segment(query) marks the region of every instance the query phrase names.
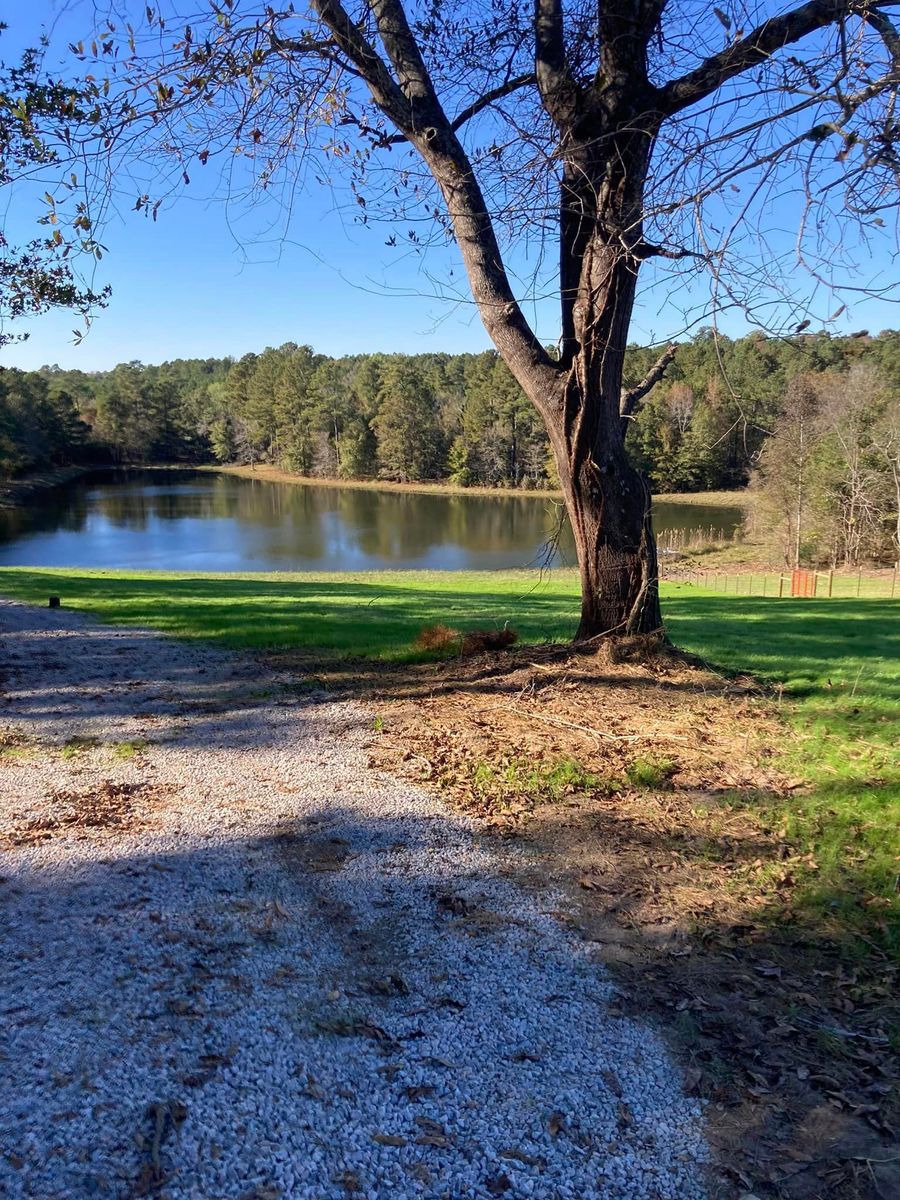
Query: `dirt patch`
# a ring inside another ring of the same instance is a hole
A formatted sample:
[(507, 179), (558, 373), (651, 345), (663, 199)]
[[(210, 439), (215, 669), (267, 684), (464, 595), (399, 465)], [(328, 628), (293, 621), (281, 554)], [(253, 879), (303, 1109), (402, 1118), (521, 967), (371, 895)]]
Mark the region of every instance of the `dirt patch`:
[(372, 763), (429, 785), (498, 834), (523, 842), (523, 881), (541, 889), (551, 883), (574, 901), (574, 926), (616, 974), (622, 1014), (655, 1018), (682, 1062), (690, 1089), (709, 1103), (710, 1135), (738, 1192), (796, 1200), (851, 1200), (900, 1195), (895, 1041), (896, 968), (873, 947), (863, 956), (800, 920), (791, 908), (795, 882), (810, 865), (785, 836), (779, 821), (760, 815), (803, 785), (774, 768), (772, 751), (790, 735), (778, 716), (777, 702), (750, 679), (727, 680), (682, 656), (644, 645), (595, 654), (527, 648), (515, 653), (411, 667), (332, 670), (318, 681), (333, 690), (364, 696), (376, 712), (371, 751)]
[(39, 844), (55, 837), (99, 830), (132, 831), (146, 826), (148, 803), (173, 793), (174, 789), (155, 787), (143, 782), (127, 783), (105, 780), (96, 787), (83, 791), (53, 791), (47, 799), (46, 810), (40, 816), (12, 815), (13, 827), (0, 835), (0, 850)]

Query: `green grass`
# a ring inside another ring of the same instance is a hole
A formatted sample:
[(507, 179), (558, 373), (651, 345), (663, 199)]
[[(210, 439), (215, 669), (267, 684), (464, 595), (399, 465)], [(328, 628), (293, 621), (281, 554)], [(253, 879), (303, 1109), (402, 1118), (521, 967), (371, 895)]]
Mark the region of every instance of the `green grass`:
[(900, 602), (883, 599), (785, 600), (724, 596), (686, 585), (670, 585), (667, 590), (666, 617), (674, 641), (728, 671), (748, 671), (782, 691), (781, 709), (793, 734), (775, 755), (776, 764), (809, 784), (788, 799), (763, 796), (747, 797), (746, 802), (799, 843), (812, 857), (797, 897), (803, 909), (837, 928), (858, 929), (895, 953), (900, 952), (900, 751)]
[[(813, 857), (796, 897), (803, 911), (837, 927), (851, 927), (900, 951), (898, 875), (900, 792), (900, 601), (869, 598), (797, 600), (715, 593), (693, 585), (664, 584), (664, 613), (674, 641), (727, 671), (747, 671), (784, 690), (781, 708), (790, 729), (783, 746), (774, 748), (776, 764), (809, 784), (789, 798), (762, 795), (742, 798), (766, 821), (781, 827)], [(412, 648), (420, 629), (440, 621), (461, 628), (515, 625), (523, 642), (564, 639), (572, 635), (577, 615), (577, 577), (571, 572), (554, 572), (542, 582), (534, 572), (390, 572), (359, 574), (200, 575), (49, 569), (2, 568), (0, 592), (44, 605), (51, 594), (61, 596), (64, 607), (86, 610), (106, 622), (149, 626), (175, 636), (204, 638), (238, 648), (295, 647), (323, 655), (362, 655), (400, 662), (424, 657)]]
[(626, 773), (629, 782), (636, 787), (646, 789), (658, 789), (664, 787), (670, 775), (674, 773), (676, 765), (672, 760), (653, 756), (636, 758), (627, 768)]
[(148, 626), (175, 636), (204, 638), (235, 648), (298, 647), (336, 655), (359, 655), (401, 662), (424, 657), (411, 646), (421, 628), (439, 621), (466, 629), (500, 627), (509, 619), (525, 642), (570, 638), (577, 613), (577, 578), (573, 572), (555, 572), (543, 583), (534, 572), (390, 572), (347, 574), (179, 574), (71, 569), (1, 568), (0, 592), (31, 602), (46, 604), (50, 595), (60, 595), (63, 606), (88, 611), (100, 619), (119, 624)]
[(535, 763), (527, 757), (518, 757), (501, 768), (484, 761), (475, 763), (472, 775), (473, 786), (482, 796), (532, 805), (557, 802), (567, 796), (588, 791), (602, 791), (608, 795), (620, 788), (621, 784), (589, 773), (577, 760), (567, 757), (561, 758), (551, 763)]

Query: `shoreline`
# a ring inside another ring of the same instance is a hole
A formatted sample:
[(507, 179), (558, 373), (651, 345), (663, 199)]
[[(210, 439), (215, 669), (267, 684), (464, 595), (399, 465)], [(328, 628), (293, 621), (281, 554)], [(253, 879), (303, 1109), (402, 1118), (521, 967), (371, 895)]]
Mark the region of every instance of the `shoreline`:
[[(448, 483), (411, 482), (403, 483), (381, 480), (348, 480), (293, 474), (266, 463), (255, 467), (233, 464), (216, 465), (205, 464), (198, 467), (180, 467), (176, 468), (233, 475), (237, 477), (303, 486), (390, 492), (402, 494), (427, 494), (434, 495), (563, 500), (563, 493), (557, 489), (520, 489), (493, 487), (482, 485), (463, 487)], [(722, 506), (745, 510), (752, 504), (749, 492), (737, 490), (688, 493), (658, 493), (652, 498), (658, 502), (696, 506)]]
[[(267, 463), (252, 467), (235, 464), (157, 464), (125, 464), (117, 466), (103, 464), (75, 465), (47, 470), (12, 480), (0, 480), (0, 508), (20, 507), (33, 497), (66, 485), (95, 472), (127, 470), (144, 471), (180, 471), (232, 475), (240, 478), (300, 486), (406, 494), (561, 501), (564, 497), (559, 489), (516, 489), (479, 485), (464, 487), (449, 483), (420, 481), (404, 483), (373, 479), (341, 479), (293, 474)], [(653, 496), (655, 502), (701, 507), (727, 507), (745, 511), (752, 505), (752, 494), (745, 490), (686, 493), (660, 493)]]
[(0, 480), (0, 509), (22, 507), (29, 499), (74, 482), (99, 468), (95, 466), (83, 465), (56, 468), (11, 480)]

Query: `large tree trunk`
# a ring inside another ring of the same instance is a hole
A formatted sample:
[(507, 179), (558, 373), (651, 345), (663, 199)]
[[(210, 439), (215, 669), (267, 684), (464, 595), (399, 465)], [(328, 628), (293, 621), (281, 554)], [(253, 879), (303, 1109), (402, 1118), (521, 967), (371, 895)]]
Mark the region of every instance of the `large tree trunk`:
[(651, 494), (647, 482), (630, 462), (616, 425), (605, 437), (596, 438), (587, 453), (580, 439), (572, 440), (559, 431), (552, 439), (578, 559), (581, 584), (581, 617), (575, 641), (659, 632), (662, 625), (658, 591), (657, 553), (651, 518)]
[(561, 366), (565, 374), (557, 404), (544, 409), (577, 550), (582, 590), (582, 608), (576, 641), (654, 632), (661, 629), (655, 541), (652, 530), (649, 487), (626, 453), (622, 382), (625, 354), (640, 265), (645, 253), (641, 215), (643, 187), (653, 141), (653, 127), (634, 88), (646, 76), (641, 54), (614, 78), (611, 73), (602, 108), (589, 117), (579, 116), (564, 128), (560, 205), (560, 273), (562, 304)]
[(581, 617), (575, 641), (584, 641), (603, 636), (613, 637), (635, 634), (660, 632), (662, 624), (658, 592), (656, 549), (651, 520), (649, 489), (640, 474), (624, 460), (602, 472), (597, 472), (589, 484), (583, 483), (567, 495), (567, 504), (577, 551), (581, 580)]
[[(610, 234), (625, 222), (591, 214), (593, 221), (584, 220), (594, 195), (581, 200), (581, 225), (591, 227), (591, 237), (576, 236), (571, 255), (563, 255), (564, 299), (569, 298), (564, 323), (562, 364), (568, 369), (558, 405), (547, 421), (577, 550), (582, 588), (581, 620), (576, 637), (577, 641), (659, 631), (661, 627), (656, 549), (651, 520), (650, 486), (630, 462), (625, 446), (626, 419), (622, 409), (624, 359), (640, 260), (629, 248), (625, 233)], [(577, 282), (574, 269), (567, 272), (566, 257), (578, 263)], [(628, 229), (629, 238), (640, 237), (640, 225)]]

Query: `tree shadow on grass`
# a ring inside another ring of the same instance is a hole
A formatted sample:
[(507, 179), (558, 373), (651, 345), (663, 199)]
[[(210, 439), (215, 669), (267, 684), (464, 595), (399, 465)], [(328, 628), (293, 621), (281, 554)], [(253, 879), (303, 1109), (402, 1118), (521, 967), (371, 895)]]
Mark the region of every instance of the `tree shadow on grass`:
[[(622, 991), (621, 1011), (632, 1016), (653, 1016), (677, 1049), (690, 1085), (713, 1105), (712, 1137), (738, 1190), (760, 1195), (818, 1200), (893, 1196), (900, 1185), (895, 1132), (899, 1114), (894, 1086), (900, 1009), (896, 989), (898, 963), (854, 930), (850, 909), (870, 896), (872, 879), (864, 864), (846, 863), (841, 876), (818, 882), (787, 841), (750, 823), (743, 833), (697, 828), (686, 814), (712, 800), (677, 792), (669, 803), (682, 809), (663, 823), (648, 804), (646, 820), (636, 807), (586, 799), (542, 810), (520, 835), (538, 858), (531, 874), (566, 891), (579, 904), (578, 928), (599, 947)], [(775, 794), (755, 798), (758, 805), (775, 810), (786, 798)], [(872, 925), (872, 914), (860, 911), (856, 929)]]
[(148, 626), (178, 636), (200, 636), (234, 648), (308, 647), (323, 655), (373, 655), (386, 658), (415, 658), (414, 639), (424, 626), (437, 623), (496, 626), (512, 620), (525, 640), (550, 640), (572, 636), (577, 605), (571, 586), (552, 585), (537, 590), (524, 578), (521, 593), (480, 587), (429, 586), (427, 575), (419, 585), (394, 581), (388, 571), (372, 580), (287, 577), (282, 581), (220, 577), (123, 577), (16, 570), (0, 573), (4, 593), (35, 603), (53, 593), (98, 617), (119, 624)]
[(680, 593), (666, 597), (665, 618), (671, 636), (678, 644), (727, 670), (751, 671), (763, 680), (784, 681), (791, 695), (799, 697), (816, 693), (832, 671), (837, 677), (831, 682), (855, 685), (855, 695), (900, 699), (896, 672), (887, 667), (900, 659), (900, 602), (888, 600), (795, 599), (779, 600), (750, 597), (720, 597)]

